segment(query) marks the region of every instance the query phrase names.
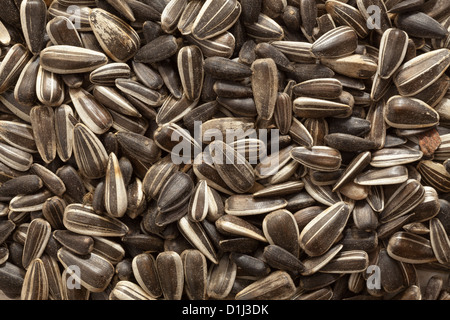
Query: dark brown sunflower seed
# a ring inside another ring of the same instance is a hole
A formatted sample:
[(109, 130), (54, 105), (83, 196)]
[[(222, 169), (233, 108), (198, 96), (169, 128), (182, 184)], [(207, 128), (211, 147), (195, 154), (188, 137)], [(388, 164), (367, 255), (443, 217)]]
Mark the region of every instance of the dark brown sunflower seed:
[(437, 21), (428, 15), (423, 12), (417, 12), (410, 12), (402, 13), (398, 14), (395, 19), (395, 23), (397, 27), (403, 30), (413, 37), (424, 38), (442, 38), (447, 35), (447, 30)]
[(330, 147), (340, 151), (347, 152), (358, 152), (367, 151), (373, 149), (375, 149), (376, 145), (373, 141), (360, 137), (349, 134), (343, 133), (331, 133), (324, 136), (324, 142)]
[(64, 229), (63, 221), (63, 217), (65, 208), (67, 204), (63, 199), (57, 196), (54, 196), (47, 199), (43, 204), (42, 209), (43, 217), (49, 222), (53, 229)]
[(54, 239), (56, 239), (61, 245), (77, 254), (82, 255), (86, 255), (92, 252), (94, 245), (94, 240), (92, 237), (84, 235), (80, 235), (71, 231), (67, 230), (56, 230), (52, 232)]
[(360, 38), (366, 38), (369, 32), (367, 25), (367, 21), (366, 20), (358, 9), (359, 8), (354, 7), (349, 4), (340, 2), (335, 0), (331, 0), (326, 3), (325, 8), (327, 12), (331, 15), (336, 24), (349, 26), (353, 28)]
[(366, 231), (373, 231), (377, 229), (378, 223), (378, 217), (367, 201), (357, 201), (354, 208), (352, 212), (353, 220), (357, 228)]
[(160, 195), (157, 201), (158, 205), (158, 210), (162, 212), (167, 212), (178, 208), (185, 204), (189, 201), (192, 191), (194, 184), (191, 178), (188, 174), (181, 172), (174, 172), (167, 181), (162, 187)]
[(135, 53), (134, 60), (137, 62), (146, 63), (150, 63), (159, 62), (171, 57), (177, 52), (179, 46), (177, 38), (172, 35), (161, 35), (150, 42), (140, 47), (136, 54)]
[(14, 87), (14, 96), (18, 103), (29, 105), (33, 105), (37, 98), (36, 86), (37, 78), (37, 74), (40, 68), (39, 60), (40, 60), (39, 56), (35, 56), (30, 59), (21, 72)]
[(371, 56), (358, 54), (353, 54), (347, 56), (335, 58), (322, 58), (321, 61), (322, 64), (330, 68), (337, 73), (353, 78), (360, 79), (367, 79), (372, 77), (376, 73), (378, 66), (377, 61), (373, 58)]
[[(108, 260), (93, 252), (86, 256), (79, 256), (64, 248), (59, 249), (57, 254), (59, 262), (65, 267), (72, 271), (71, 276), (73, 281), (77, 282), (87, 289), (92, 292), (101, 292), (106, 289), (112, 278), (115, 272), (113, 265)], [(68, 267), (78, 266), (78, 272), (74, 272), (75, 270)]]
[[(393, 96), (386, 102), (385, 119), (390, 126), (402, 129), (427, 128), (436, 125), (439, 121), (439, 114), (433, 109), (425, 103), (420, 100), (414, 98), (399, 96)], [(412, 119), (420, 119), (420, 121), (409, 121)]]
[(299, 235), (299, 231), (297, 223), (292, 213), (286, 210), (276, 210), (266, 215), (263, 221), (262, 226), (264, 234), (266, 238), (270, 244), (279, 246), (290, 252), (293, 256), (298, 257), (299, 255), (299, 247), (297, 239)]
[(47, 33), (50, 39), (54, 45), (69, 45), (74, 46), (83, 47), (82, 41), (80, 36), (75, 26), (72, 21), (68, 17), (62, 16), (57, 16), (47, 22), (46, 29)]
[[(357, 0), (357, 7), (361, 13), (363, 17), (367, 22), (367, 28), (376, 32), (381, 35), (388, 29), (392, 27), (392, 23), (388, 14), (384, 1), (378, 0)], [(377, 8), (377, 15), (376, 19), (372, 14), (374, 9), (372, 8)]]
[(387, 247), (387, 251), (390, 257), (394, 259), (402, 262), (414, 264), (430, 262), (437, 261), (431, 246), (431, 242), (427, 239), (419, 235), (409, 233), (402, 231), (400, 231), (391, 236), (388, 243)]
[(90, 72), (104, 65), (108, 62), (107, 56), (103, 53), (90, 49), (66, 45), (54, 45), (56, 46), (51, 46), (44, 49), (40, 52), (40, 65), (47, 70), (59, 74), (66, 74)]
[(181, 253), (181, 257), (183, 262), (185, 281), (184, 286), (186, 293), (190, 299), (197, 300), (206, 300), (207, 280), (207, 262), (205, 257), (199, 250), (193, 249), (187, 249)]
[(0, 197), (14, 197), (20, 194), (30, 194), (38, 191), (43, 185), (42, 181), (37, 175), (29, 174), (30, 175), (25, 175), (17, 177), (7, 181), (0, 186)]
[[(204, 57), (215, 57), (215, 56), (227, 58), (231, 58), (232, 55), (236, 46), (236, 40), (232, 33), (228, 31), (226, 31), (212, 38), (200, 40), (191, 35), (185, 35), (188, 42), (199, 47), (202, 52)], [(188, 2), (191, 3), (192, 1)]]
[(278, 90), (278, 78), (277, 67), (273, 59), (269, 58), (256, 59), (251, 65), (252, 75), (252, 87), (256, 108), (259, 118), (266, 120), (270, 119), (272, 116), (276, 105)]
[(153, 298), (159, 298), (162, 294), (161, 287), (159, 281), (156, 266), (156, 262), (154, 256), (148, 253), (142, 253), (137, 255), (133, 258), (132, 263), (133, 274), (136, 280), (143, 290)]
[(279, 24), (273, 19), (263, 13), (260, 13), (256, 22), (252, 23), (246, 23), (245, 26), (248, 35), (253, 38), (257, 40), (268, 41), (278, 41), (284, 38), (284, 31), (280, 24)]
[(354, 29), (348, 26), (342, 26), (333, 29), (327, 32), (316, 40), (315, 40), (310, 49), (312, 54), (317, 58), (321, 58), (325, 57), (329, 58), (333, 58), (346, 56), (354, 53), (356, 49), (358, 42), (358, 37)]
[(207, 291), (206, 292), (207, 296), (213, 299), (223, 299), (227, 297), (230, 293), (232, 289), (233, 284), (235, 280), (237, 271), (237, 266), (231, 258), (229, 254), (224, 254), (220, 259), (218, 264), (212, 266), (209, 272), (208, 277)]
[(384, 79), (390, 78), (395, 72), (402, 63), (406, 54), (408, 43), (408, 34), (404, 31), (399, 29), (393, 28), (389, 28), (384, 32), (380, 43), (378, 70), (380, 77)]
[(163, 96), (158, 91), (151, 89), (140, 83), (136, 81), (131, 79), (117, 78), (115, 81), (116, 86), (119, 90), (125, 94), (133, 97), (151, 106), (161, 106), (163, 102)]
[(93, 88), (92, 93), (96, 100), (104, 106), (125, 115), (136, 117), (140, 117), (141, 115), (131, 103), (125, 98), (115, 89), (112, 87), (97, 85)]
[(186, 96), (188, 100), (194, 101), (199, 99), (201, 94), (203, 82), (204, 75), (203, 64), (203, 55), (201, 49), (194, 45), (189, 46), (185, 46), (179, 50), (177, 58), (178, 69), (182, 85)]

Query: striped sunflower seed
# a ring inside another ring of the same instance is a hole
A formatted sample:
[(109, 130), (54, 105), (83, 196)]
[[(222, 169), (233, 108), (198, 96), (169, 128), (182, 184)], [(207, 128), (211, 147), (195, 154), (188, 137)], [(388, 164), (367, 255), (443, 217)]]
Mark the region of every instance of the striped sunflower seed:
[(285, 199), (281, 198), (262, 199), (256, 198), (251, 195), (244, 194), (240, 195), (238, 194), (234, 194), (226, 199), (224, 209), (226, 213), (236, 216), (243, 216), (263, 214), (282, 209), (287, 205), (287, 201)]
[(450, 174), (446, 171), (445, 167), (441, 163), (430, 160), (422, 160), (417, 164), (417, 169), (421, 175), (424, 180), (432, 187), (439, 191), (443, 192), (447, 192), (447, 190), (450, 190)]
[(357, 34), (359, 38), (364, 38), (368, 36), (368, 29), (366, 20), (358, 9), (346, 3), (334, 0), (327, 0), (325, 7), (326, 12), (329, 13), (335, 22), (340, 25), (345, 25), (353, 28)]
[(325, 266), (320, 269), (320, 272), (329, 273), (353, 273), (362, 272), (366, 270), (369, 264), (369, 258), (367, 252), (363, 250), (347, 250), (338, 252)]
[(252, 23), (246, 23), (245, 26), (248, 35), (253, 38), (257, 40), (268, 41), (279, 41), (283, 39), (285, 33), (283, 28), (276, 21), (265, 14), (261, 12), (258, 17), (257, 21)]
[(109, 295), (109, 300), (155, 300), (150, 296), (138, 285), (133, 282), (126, 280), (121, 280), (116, 283), (114, 287), (111, 291)]
[(133, 258), (132, 263), (133, 274), (136, 280), (143, 290), (151, 297), (156, 299), (162, 295), (161, 287), (159, 281), (156, 265), (156, 261), (153, 255), (146, 253), (142, 253), (137, 255)]
[(38, 218), (31, 221), (27, 231), (26, 237), (23, 249), (22, 260), (22, 264), (24, 268), (28, 270), (34, 260), (40, 258), (44, 251), (51, 234), (51, 226), (45, 219)]
[(231, 258), (229, 254), (224, 254), (220, 259), (218, 264), (214, 265), (209, 269), (208, 278), (207, 290), (206, 292), (207, 296), (213, 299), (223, 299), (227, 297), (230, 293), (233, 287), (237, 272), (237, 266)]
[(347, 115), (351, 110), (351, 106), (347, 104), (335, 101), (315, 98), (305, 97), (297, 97), (293, 102), (293, 106), (294, 112), (297, 117), (304, 118), (316, 118), (331, 117), (343, 115)]
[(86, 126), (83, 124), (79, 123), (74, 126), (74, 137), (73, 150), (76, 162), (83, 175), (90, 178), (99, 178), (105, 175), (108, 159), (108, 155), (103, 145), (97, 136)]
[(108, 61), (107, 56), (103, 53), (90, 49), (66, 45), (55, 45), (43, 49), (40, 53), (40, 65), (46, 70), (59, 74), (66, 74), (90, 72), (101, 66), (106, 65)]
[(391, 77), (402, 63), (406, 54), (408, 43), (409, 36), (405, 31), (395, 28), (389, 28), (383, 33), (382, 38), (380, 43), (378, 70), (377, 70), (381, 78), (386, 79)]
[(427, 239), (422, 236), (405, 232), (400, 230), (390, 237), (387, 247), (387, 251), (390, 257), (396, 260), (407, 263), (414, 264), (430, 262), (436, 261), (436, 258), (432, 249), (430, 240)]
[(272, 272), (267, 276), (255, 281), (237, 293), (235, 297), (238, 300), (246, 300), (250, 299), (257, 300), (263, 300), (267, 299), (272, 300), (281, 300), (286, 299), (290, 297), (295, 293), (296, 289), (295, 285), (290, 275), (284, 271), (278, 270)]
[(450, 259), (450, 240), (446, 231), (441, 221), (437, 218), (433, 218), (429, 220), (430, 238), (431, 246), (438, 262), (445, 265), (449, 263)]
[(210, 38), (226, 31), (233, 25), (240, 16), (242, 8), (240, 3), (236, 0), (223, 0), (217, 1), (207, 0), (203, 5), (192, 25), (191, 33), (196, 38), (201, 40)]
[[(420, 100), (414, 98), (399, 96), (393, 96), (386, 102), (385, 113), (385, 119), (388, 124), (393, 127), (403, 129), (425, 128), (435, 126), (439, 121), (439, 114), (433, 109), (425, 103)], [(419, 121), (408, 121), (412, 118), (421, 120)]]
[(334, 242), (341, 234), (346, 224), (351, 212), (349, 205), (341, 201), (336, 203), (325, 210), (310, 221), (303, 229), (300, 234), (299, 239), (300, 247), (310, 256), (318, 256), (324, 254), (329, 249), (330, 249)]
[(84, 47), (80, 36), (72, 21), (68, 17), (62, 16), (56, 16), (47, 23), (46, 27), (46, 31), (51, 41), (55, 45), (69, 45), (73, 46)]
[(406, 166), (402, 165), (392, 166), (392, 167), (377, 169), (370, 169), (360, 174), (356, 177), (354, 181), (359, 184), (366, 185), (374, 186), (379, 185), (385, 185), (396, 184), (405, 182), (408, 178), (408, 170)]
[(278, 90), (278, 79), (277, 66), (272, 58), (263, 58), (261, 59), (257, 59), (251, 64), (252, 76), (252, 89), (258, 117), (263, 120), (269, 120), (273, 115), (277, 100)]
[(31, 109), (30, 114), (31, 125), (33, 129), (33, 136), (34, 134), (37, 149), (41, 157), (45, 163), (49, 163), (53, 161), (56, 157), (57, 150), (56, 149), (56, 133), (54, 129), (55, 118), (53, 108), (49, 106), (36, 106)]
[(23, 32), (26, 43), (28, 48), (33, 55), (38, 54), (44, 46), (44, 41), (45, 29), (47, 21), (47, 6), (43, 0), (27, 0), (21, 2), (20, 9), (20, 19)]
[(68, 230), (54, 230), (52, 234), (54, 239), (58, 241), (61, 245), (77, 254), (82, 255), (86, 255), (92, 252), (94, 244), (94, 240), (91, 236), (81, 235), (77, 234)]
[(115, 153), (110, 153), (108, 157), (108, 162), (106, 167), (105, 188), (105, 192), (104, 196), (105, 206), (106, 212), (113, 217), (119, 218), (124, 216), (128, 206), (126, 187), (123, 175), (119, 165), (119, 161)]
[[(116, 16), (102, 9), (95, 8), (90, 11), (89, 20), (92, 30), (100, 45), (108, 56), (113, 60), (117, 62), (123, 62), (128, 60), (133, 57), (137, 53), (140, 46), (140, 39), (138, 33), (124, 21)], [(121, 39), (118, 43), (116, 39)]]
[(0, 136), (2, 140), (6, 142), (10, 145), (18, 148), (26, 152), (32, 153), (36, 153), (37, 149), (36, 144), (34, 140), (33, 129), (30, 124), (14, 121), (0, 120)]
[(167, 212), (176, 209), (189, 202), (192, 192), (193, 192), (194, 184), (190, 176), (184, 172), (178, 171), (171, 175), (167, 181), (162, 187), (160, 195), (157, 200), (158, 208), (159, 212)]
[(418, 94), (439, 79), (450, 64), (450, 53), (449, 49), (440, 49), (421, 54), (406, 62), (398, 68), (397, 72), (393, 79), (399, 93), (403, 96), (410, 96)]
[(97, 237), (121, 237), (128, 233), (129, 229), (127, 225), (115, 218), (107, 216), (100, 216), (96, 214), (91, 206), (84, 206), (78, 203), (73, 203), (66, 206), (63, 219), (64, 226), (69, 230), (79, 234)]
[(28, 170), (31, 166), (33, 162), (33, 158), (32, 154), (17, 148), (4, 143), (0, 142), (0, 161), (6, 165), (11, 169), (23, 172)]
[(203, 54), (200, 48), (194, 45), (189, 46), (185, 46), (179, 50), (177, 57), (177, 61), (178, 69), (182, 85), (186, 96), (188, 100), (194, 101), (199, 99), (201, 94), (203, 82), (204, 75), (203, 64)]
[(20, 74), (31, 58), (31, 54), (24, 45), (17, 43), (10, 48), (0, 64), (0, 94), (6, 91), (13, 86), (20, 76)]
[(187, 295), (190, 299), (195, 300), (206, 300), (207, 280), (207, 262), (205, 257), (199, 250), (193, 249), (186, 249), (181, 254), (185, 279), (184, 287)]
[(348, 26), (340, 26), (329, 31), (324, 34), (316, 40), (315, 40), (310, 49), (313, 56), (317, 58), (334, 58), (341, 57), (353, 54), (355, 52), (358, 42), (358, 37), (354, 29)]
[(37, 80), (37, 73), (39, 72), (40, 66), (39, 60), (40, 60), (39, 56), (33, 56), (27, 63), (22, 70), (20, 74), (14, 87), (14, 97), (18, 103), (29, 105), (33, 105), (37, 98), (36, 84)]
[[(386, 30), (392, 27), (392, 23), (390, 17), (388, 16), (388, 12), (386, 7), (384, 1), (380, 0), (357, 0), (356, 3), (359, 10), (364, 19), (367, 21), (367, 27), (374, 30), (382, 36)], [(375, 21), (371, 15), (372, 11), (371, 11), (374, 7), (378, 8), (379, 12), (376, 20)]]
[(63, 229), (64, 227), (63, 221), (64, 211), (67, 204), (64, 199), (57, 196), (54, 196), (47, 199), (44, 203), (42, 209), (43, 216), (49, 223), (53, 229)]
[(64, 100), (64, 84), (61, 75), (56, 74), (48, 71), (40, 67), (38, 70), (36, 81), (36, 92), (38, 100), (43, 104), (49, 106), (58, 106), (62, 104)]
[[(217, 56), (219, 57), (230, 58), (233, 54), (236, 47), (236, 40), (233, 34), (228, 31), (224, 32), (211, 38), (200, 40), (196, 38), (190, 34), (186, 36), (188, 42), (199, 47), (203, 54), (205, 58)], [(192, 3), (193, 1), (188, 2)]]
[(292, 158), (300, 163), (305, 166), (312, 169), (322, 171), (335, 171), (341, 166), (342, 158), (340, 152), (336, 149), (330, 147), (324, 146), (314, 146), (309, 150), (305, 147), (294, 147), (290, 152)]
[[(158, 276), (160, 281), (162, 293), (166, 300), (180, 300), (182, 296), (183, 292), (184, 284), (184, 276), (183, 265), (182, 260), (179, 254), (173, 251), (165, 251), (158, 254), (156, 258), (156, 268), (158, 272)], [(169, 277), (163, 276), (168, 272), (172, 273)]]
[(108, 86), (114, 85), (117, 78), (123, 78), (128, 79), (130, 76), (131, 70), (129, 65), (125, 63), (119, 62), (112, 62), (94, 69), (94, 70), (89, 73), (89, 80), (94, 84)]
[(66, 269), (75, 265), (80, 268), (80, 273), (76, 272), (70, 273), (74, 280), (79, 282), (85, 288), (92, 292), (102, 292), (109, 284), (115, 272), (113, 265), (106, 259), (92, 252), (86, 256), (79, 256), (64, 248), (58, 249), (57, 256), (59, 261)]
[(136, 117), (141, 117), (141, 115), (131, 103), (118, 92), (118, 90), (112, 87), (96, 85), (93, 89), (92, 93), (95, 99), (101, 104), (105, 106), (109, 109), (111, 109), (125, 115)]
[(43, 263), (41, 259), (33, 259), (30, 263), (29, 267), (25, 275), (21, 292), (20, 296), (21, 300), (47, 300), (49, 293), (49, 286), (47, 274)]
[(225, 234), (236, 236), (241, 236), (246, 237), (257, 240), (261, 242), (268, 242), (264, 235), (262, 231), (257, 227), (249, 222), (238, 216), (227, 214), (225, 214), (215, 221), (215, 225), (218, 231)]

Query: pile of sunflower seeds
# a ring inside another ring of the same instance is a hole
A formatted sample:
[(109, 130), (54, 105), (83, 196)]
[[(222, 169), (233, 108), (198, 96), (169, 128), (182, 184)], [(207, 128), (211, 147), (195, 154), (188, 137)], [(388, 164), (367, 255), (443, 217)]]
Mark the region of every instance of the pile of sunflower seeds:
[[(377, 299), (450, 300), (450, 0), (25, 0), (1, 0), (0, 25), (0, 289), (8, 299), (40, 300), (121, 300), (320, 299), (324, 300)], [(238, 131), (232, 141), (217, 138)]]

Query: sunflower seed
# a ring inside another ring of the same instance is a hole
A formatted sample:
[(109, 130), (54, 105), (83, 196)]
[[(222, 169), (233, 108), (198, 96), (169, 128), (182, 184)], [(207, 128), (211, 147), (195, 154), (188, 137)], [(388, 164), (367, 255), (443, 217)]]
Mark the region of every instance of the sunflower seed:
[(249, 222), (240, 217), (228, 214), (225, 214), (215, 221), (216, 227), (220, 233), (228, 234), (236, 236), (242, 236), (257, 240), (263, 242), (267, 242), (267, 240), (264, 236), (263, 232), (255, 226)]
[(310, 256), (318, 256), (323, 254), (331, 247), (333, 243), (340, 235), (350, 215), (350, 209), (349, 205), (343, 202), (337, 202), (312, 219), (303, 229), (300, 234), (299, 239), (300, 247)]
[(249, 299), (256, 300), (281, 300), (286, 299), (293, 295), (296, 289), (296, 288), (291, 277), (288, 273), (284, 271), (278, 270), (279, 271), (274, 271), (267, 276), (255, 281), (237, 293), (235, 297), (238, 300), (245, 300)]
[(49, 20), (46, 26), (46, 31), (50, 39), (54, 45), (69, 45), (74, 46), (83, 47), (82, 41), (80, 36), (72, 21), (68, 17), (62, 16), (57, 16), (50, 20)]
[(207, 296), (213, 299), (222, 299), (227, 297), (230, 293), (232, 289), (233, 284), (235, 280), (237, 271), (237, 267), (233, 260), (230, 258), (229, 254), (224, 254), (220, 260), (218, 264), (212, 266), (208, 273)]
[(21, 300), (47, 300), (49, 292), (49, 285), (47, 275), (45, 270), (44, 265), (41, 259), (36, 258), (31, 261), (24, 278), (21, 294), (20, 296)]
[(317, 58), (321, 58), (325, 57), (330, 58), (334, 58), (346, 56), (354, 53), (356, 49), (358, 41), (358, 37), (354, 29), (348, 26), (340, 26), (329, 31), (324, 34), (314, 41), (310, 49), (312, 54)]
[(440, 49), (421, 54), (414, 58), (406, 62), (398, 68), (397, 72), (393, 79), (399, 93), (403, 96), (410, 96), (418, 94), (439, 79), (450, 64), (450, 51), (447, 49)]
[(320, 272), (329, 273), (354, 273), (361, 272), (366, 270), (369, 264), (369, 259), (368, 255), (365, 251), (361, 250), (348, 250), (338, 252), (327, 264), (320, 269)]
[(439, 191), (446, 192), (450, 187), (450, 174), (446, 171), (444, 166), (440, 163), (434, 161), (428, 160), (422, 160), (418, 163), (417, 168), (420, 173), (425, 181), (432, 187)]
[(379, 185), (383, 185), (396, 184), (405, 182), (408, 178), (408, 171), (406, 167), (401, 165), (386, 168), (378, 169), (370, 169), (356, 176), (354, 181), (359, 184), (366, 185), (374, 186)]
[[(173, 251), (165, 251), (158, 254), (155, 261), (161, 286), (162, 294), (166, 300), (180, 300), (182, 296), (184, 284), (184, 277), (183, 264), (181, 258), (179, 254)], [(166, 272), (171, 272), (171, 276), (167, 277), (162, 275), (168, 273)]]
[(109, 63), (103, 66), (96, 68), (89, 73), (89, 80), (93, 83), (99, 85), (114, 85), (117, 78), (121, 78), (128, 79), (130, 76), (131, 68), (125, 63), (115, 62), (113, 63)]
[(335, 22), (340, 25), (345, 25), (353, 28), (357, 34), (359, 38), (363, 38), (367, 37), (368, 33), (367, 21), (364, 18), (361, 12), (356, 8), (348, 4), (339, 1), (333, 0), (329, 0), (325, 5), (325, 9), (332, 17)]
[(335, 101), (315, 98), (305, 97), (297, 97), (293, 102), (293, 106), (294, 112), (297, 117), (304, 118), (313, 118), (332, 117), (336, 116), (345, 115), (351, 111), (351, 107), (347, 104), (342, 103)]
[(74, 144), (73, 144), (75, 159), (79, 168), (84, 176), (91, 178), (99, 178), (105, 175), (108, 159), (108, 155), (103, 145), (99, 139), (89, 128), (79, 122), (74, 128)]
[(438, 262), (445, 265), (449, 263), (450, 259), (450, 240), (442, 224), (438, 218), (432, 218), (429, 223), (430, 225), (430, 240), (432, 248)]
[(383, 33), (380, 45), (379, 55), (378, 62), (378, 72), (381, 78), (386, 79), (391, 77), (402, 63), (406, 54), (408, 42), (408, 34), (404, 31), (399, 29), (393, 28), (389, 28)]
[(19, 78), (22, 71), (28, 62), (31, 58), (31, 54), (23, 44), (17, 43), (10, 48), (0, 64), (0, 94), (6, 91), (13, 86), (13, 85)]
[(50, 163), (55, 159), (56, 155), (56, 134), (54, 128), (54, 121), (55, 121), (53, 109), (49, 106), (36, 106), (31, 109), (30, 114), (31, 125), (33, 129), (33, 134), (35, 138), (36, 144), (37, 149), (41, 157), (46, 163)]
[(333, 148), (328, 147), (324, 146), (313, 146), (310, 151), (304, 147), (294, 147), (290, 153), (292, 158), (300, 163), (305, 166), (312, 169), (322, 171), (336, 171), (340, 167), (342, 159), (339, 151)]
[[(437, 124), (439, 120), (439, 114), (425, 103), (420, 100), (413, 98), (398, 96), (393, 96), (386, 102), (385, 117), (386, 122), (391, 126), (398, 128), (405, 129), (424, 128), (433, 126)], [(407, 120), (411, 117), (417, 119), (421, 119), (421, 121), (416, 121), (412, 122)], [(408, 106), (411, 109), (407, 109)]]
[(210, 38), (223, 32), (228, 30), (236, 21), (241, 13), (242, 9), (240, 3), (235, 0), (225, 0), (217, 1), (207, 0), (203, 5), (198, 15), (192, 25), (191, 31), (193, 36), (201, 40)]
[(0, 142), (0, 161), (12, 169), (23, 172), (28, 170), (31, 166), (33, 162), (33, 156), (29, 153), (21, 150), (15, 147)]
[(92, 207), (83, 205), (76, 203), (66, 206), (63, 219), (64, 226), (69, 230), (79, 234), (91, 236), (106, 237), (117, 237), (124, 236), (130, 229), (122, 222), (115, 218), (107, 216), (99, 216), (94, 212)]
[(115, 81), (116, 87), (122, 92), (127, 95), (129, 95), (151, 106), (161, 106), (163, 101), (163, 97), (158, 91), (151, 89), (140, 83), (134, 80), (121, 78), (117, 78)]
[(281, 198), (263, 199), (254, 198), (252, 195), (240, 195), (236, 194), (229, 197), (225, 200), (225, 205), (224, 209), (226, 213), (236, 216), (244, 216), (262, 214), (267, 213), (278, 210), (283, 208), (287, 205), (287, 201)]
[(75, 265), (80, 268), (79, 273), (74, 271), (71, 275), (75, 281), (79, 281), (83, 287), (87, 288), (90, 292), (102, 292), (109, 284), (115, 272), (112, 264), (104, 258), (92, 252), (86, 256), (79, 256), (64, 248), (58, 249), (58, 260), (66, 269), (71, 266)]
[(277, 100), (278, 80), (277, 67), (273, 59), (269, 58), (261, 58), (254, 61), (251, 66), (252, 74), (252, 89), (258, 117), (263, 120), (269, 120), (273, 115)]
[(40, 53), (40, 65), (46, 70), (59, 74), (66, 74), (90, 72), (101, 66), (106, 65), (108, 61), (105, 54), (91, 49), (84, 48), (66, 45), (55, 45), (43, 49)]
[(36, 84), (37, 80), (37, 73), (39, 72), (40, 66), (39, 62), (40, 60), (39, 56), (33, 56), (27, 63), (22, 70), (18, 78), (14, 88), (14, 97), (17, 101), (19, 103), (27, 105), (33, 105), (37, 98)]
[(284, 36), (284, 30), (276, 21), (265, 14), (261, 12), (258, 17), (257, 21), (252, 23), (246, 23), (245, 26), (248, 35), (253, 38), (257, 40), (268, 41), (280, 41)]
[(44, 251), (50, 236), (51, 232), (51, 227), (49, 223), (43, 219), (37, 218), (30, 222), (30, 224), (27, 230), (26, 239), (24, 245), (22, 259), (22, 264), (25, 269), (31, 268), (32, 261), (40, 258)]
[(155, 259), (152, 254), (146, 253), (142, 253), (135, 256), (132, 261), (133, 274), (136, 280), (143, 290), (151, 297), (156, 299), (162, 295), (161, 287), (160, 286), (156, 267), (156, 263)]
[(427, 239), (419, 235), (413, 234), (408, 233), (403, 231), (399, 231), (390, 237), (387, 247), (387, 251), (390, 257), (394, 259), (402, 262), (414, 264), (421, 263), (432, 262), (437, 260), (434, 254), (431, 246), (431, 242)]

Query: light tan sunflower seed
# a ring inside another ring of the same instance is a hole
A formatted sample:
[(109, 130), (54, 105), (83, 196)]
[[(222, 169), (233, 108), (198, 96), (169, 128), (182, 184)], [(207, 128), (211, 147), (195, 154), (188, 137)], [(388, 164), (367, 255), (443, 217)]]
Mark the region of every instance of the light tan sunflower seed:
[(0, 142), (0, 161), (6, 165), (11, 169), (23, 172), (28, 170), (31, 166), (33, 162), (33, 158), (32, 154), (9, 145), (4, 143)]
[(70, 119), (74, 115), (73, 110), (70, 106), (66, 104), (62, 104), (62, 105), (54, 109), (55, 126), (56, 140), (56, 147), (57, 153), (60, 159), (65, 162), (71, 157), (73, 149), (73, 129), (74, 125)]
[(316, 118), (331, 117), (343, 115), (347, 115), (352, 109), (350, 105), (346, 104), (336, 101), (314, 98), (306, 97), (301, 96), (296, 98), (293, 102), (293, 109), (296, 116), (302, 118)]
[(6, 142), (10, 145), (18, 148), (26, 152), (32, 153), (36, 153), (37, 149), (33, 134), (33, 129), (31, 125), (26, 123), (18, 122), (14, 121), (0, 120), (0, 138)]
[(370, 169), (356, 176), (354, 181), (359, 184), (364, 185), (368, 185), (372, 186), (379, 185), (383, 185), (396, 184), (405, 182), (408, 178), (408, 173), (407, 166), (399, 165), (386, 168), (376, 169)]
[(263, 232), (258, 228), (249, 222), (238, 216), (227, 214), (225, 214), (215, 221), (215, 225), (219, 232), (224, 233), (229, 235), (238, 236), (248, 237), (262, 242), (267, 242), (267, 240), (264, 236)]
[(104, 196), (105, 206), (106, 212), (113, 217), (119, 218), (124, 216), (128, 206), (127, 193), (123, 175), (119, 165), (119, 161), (115, 153), (111, 152), (108, 157), (108, 162), (106, 167), (105, 188), (105, 192)]
[(385, 148), (376, 151), (372, 153), (372, 159), (370, 165), (374, 167), (385, 167), (399, 165), (409, 164), (421, 159), (423, 155), (423, 151), (402, 147), (395, 147), (391, 148)]
[[(207, 58), (216, 56), (220, 57), (229, 58), (233, 55), (234, 50), (236, 46), (236, 40), (234, 35), (228, 31), (224, 32), (211, 38), (200, 40), (196, 38), (190, 34), (185, 36), (188, 42), (199, 47), (203, 54), (203, 56)], [(194, 1), (190, 1), (189, 3), (196, 2)]]
[(278, 210), (283, 208), (287, 205), (287, 201), (282, 198), (277, 198), (265, 199), (255, 198), (251, 195), (245, 195), (247, 194), (240, 195), (236, 194), (229, 197), (225, 200), (225, 206), (224, 208), (226, 213), (236, 216), (240, 216), (255, 215), (267, 213)]

